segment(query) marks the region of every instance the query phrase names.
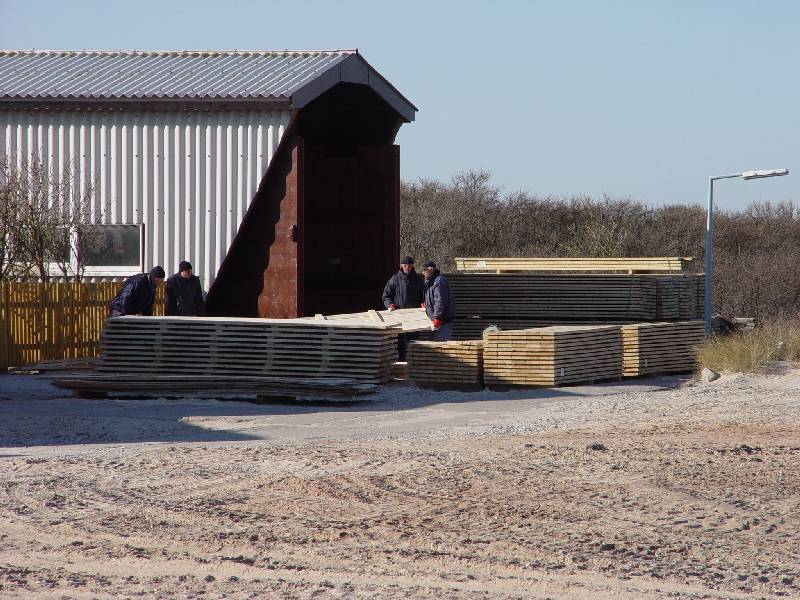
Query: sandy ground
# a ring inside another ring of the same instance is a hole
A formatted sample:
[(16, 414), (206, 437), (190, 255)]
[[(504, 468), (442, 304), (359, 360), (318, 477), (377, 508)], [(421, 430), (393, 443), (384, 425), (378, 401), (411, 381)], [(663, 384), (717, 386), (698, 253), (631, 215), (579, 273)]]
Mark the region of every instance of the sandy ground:
[(502, 393), (427, 392), (405, 385), (392, 385), (367, 401), (342, 405), (263, 405), (206, 399), (86, 401), (69, 399), (41, 378), (0, 375), (0, 597), (5, 598), (640, 598), (763, 598), (800, 596), (800, 370), (765, 376), (729, 376), (705, 385), (668, 377), (613, 385)]

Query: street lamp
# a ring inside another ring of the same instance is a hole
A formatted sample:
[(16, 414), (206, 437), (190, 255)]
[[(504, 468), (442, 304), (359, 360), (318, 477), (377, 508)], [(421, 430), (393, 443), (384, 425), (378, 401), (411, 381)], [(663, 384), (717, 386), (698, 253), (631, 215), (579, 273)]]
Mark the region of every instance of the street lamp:
[(736, 178), (740, 177), (744, 180), (756, 179), (789, 175), (789, 169), (775, 169), (771, 170), (761, 170), (747, 171), (740, 173), (725, 175), (713, 176), (709, 178), (709, 189), (707, 211), (706, 236), (705, 266), (704, 315), (706, 334), (711, 335), (712, 279), (712, 255), (713, 251), (712, 240), (713, 224), (712, 220), (713, 210), (713, 199), (714, 181), (722, 179)]

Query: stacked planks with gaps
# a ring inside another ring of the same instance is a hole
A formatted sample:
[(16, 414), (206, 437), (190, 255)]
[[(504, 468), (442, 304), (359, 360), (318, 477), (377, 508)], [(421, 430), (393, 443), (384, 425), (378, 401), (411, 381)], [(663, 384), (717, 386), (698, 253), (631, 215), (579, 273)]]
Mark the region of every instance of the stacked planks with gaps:
[(689, 257), (646, 257), (624, 258), (525, 258), (513, 257), (491, 258), (472, 258), (456, 257), (455, 261), (457, 270), (461, 272), (583, 272), (616, 272), (637, 273), (648, 272), (671, 273), (680, 273), (688, 270), (693, 259)]
[(483, 345), (481, 341), (450, 341), (446, 342), (416, 341), (409, 343), (407, 353), (409, 378), (419, 386), (443, 389), (451, 389), (483, 387)]
[(656, 281), (650, 277), (637, 275), (595, 274), (455, 274), (447, 276), (456, 301), (457, 317), (520, 318), (557, 320), (562, 319), (582, 319), (598, 321), (613, 320), (653, 320), (656, 316), (657, 292)]
[(393, 311), (385, 310), (380, 311), (372, 310), (364, 312), (327, 315), (318, 314), (313, 317), (303, 317), (303, 319), (367, 324), (376, 323), (391, 326), (400, 326), (403, 333), (430, 331), (431, 322), (423, 308), (411, 308), (407, 309), (398, 309)]
[(371, 324), (299, 319), (200, 318), (188, 317), (119, 317), (108, 320), (101, 339), (102, 355), (97, 368), (97, 372), (121, 375), (137, 374), (142, 378), (164, 375), (196, 375), (301, 378), (330, 378), (354, 380), (365, 383), (380, 383), (389, 380), (391, 366), (397, 355), (397, 338), (400, 328), (376, 323)]
[(555, 326), (523, 330), (485, 332), (483, 337), (484, 367), (484, 383), (491, 387), (522, 386), (555, 386), (622, 378), (622, 354), (619, 326)]
[(132, 374), (107, 374), (60, 375), (50, 378), (57, 387), (73, 390), (77, 395), (88, 396), (95, 394), (117, 393), (141, 396), (160, 396), (211, 395), (215, 397), (268, 396), (315, 398), (348, 398), (373, 392), (378, 388), (375, 384), (358, 382), (350, 379), (315, 378), (308, 379), (298, 378), (261, 377), (243, 376), (227, 377), (211, 375), (168, 375), (160, 374), (148, 377)]
[(705, 338), (705, 321), (696, 320), (694, 321), (654, 323), (640, 323), (621, 326), (623, 358), (623, 373), (624, 377), (670, 373), (690, 372), (694, 369), (697, 347)]

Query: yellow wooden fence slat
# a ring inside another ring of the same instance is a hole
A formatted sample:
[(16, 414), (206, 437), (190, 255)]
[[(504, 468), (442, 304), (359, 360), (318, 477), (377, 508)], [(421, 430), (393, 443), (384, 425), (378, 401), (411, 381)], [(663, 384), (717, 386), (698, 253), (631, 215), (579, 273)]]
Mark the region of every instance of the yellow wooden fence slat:
[[(42, 283), (0, 282), (0, 370), (42, 360), (61, 360), (71, 358), (84, 358), (98, 356), (100, 352), (100, 335), (109, 311), (109, 304), (121, 287), (121, 282)], [(164, 291), (162, 287), (157, 293), (154, 308), (154, 315), (164, 315)]]

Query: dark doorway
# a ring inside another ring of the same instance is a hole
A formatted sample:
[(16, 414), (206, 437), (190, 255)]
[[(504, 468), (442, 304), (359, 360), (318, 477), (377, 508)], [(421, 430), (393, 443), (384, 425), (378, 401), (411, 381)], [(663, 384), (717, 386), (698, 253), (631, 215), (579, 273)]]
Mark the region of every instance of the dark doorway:
[(386, 281), (397, 267), (399, 242), (399, 147), (394, 145), (373, 146), (307, 145), (305, 149), (303, 175), (303, 312), (307, 315), (362, 311), (381, 307), (381, 292)]

